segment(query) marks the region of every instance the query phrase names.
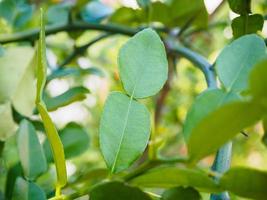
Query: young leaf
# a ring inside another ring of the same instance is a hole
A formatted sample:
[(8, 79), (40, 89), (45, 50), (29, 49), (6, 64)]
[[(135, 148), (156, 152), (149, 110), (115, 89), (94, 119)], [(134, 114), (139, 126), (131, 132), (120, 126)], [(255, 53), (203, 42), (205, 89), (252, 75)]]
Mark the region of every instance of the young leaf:
[(146, 147), (149, 139), (150, 131), (150, 116), (148, 111), (146, 107), (133, 99), (119, 92), (112, 92), (108, 97), (106, 101), (100, 123), (100, 147), (105, 160), (109, 169), (114, 173), (121, 171), (127, 168), (142, 154)]
[(105, 200), (109, 199), (123, 200), (151, 200), (151, 199), (146, 193), (142, 192), (139, 188), (127, 186), (120, 182), (106, 182), (108, 183), (103, 183), (96, 186), (91, 190), (90, 195), (90, 200)]
[(162, 88), (164, 84), (167, 79), (168, 71), (168, 63), (166, 57), (165, 47), (156, 32), (148, 28), (138, 33), (133, 37), (127, 41), (120, 50), (118, 59), (119, 65), (119, 69), (121, 78), (124, 88), (128, 95), (137, 98), (143, 98), (148, 97), (154, 95)]
[(57, 177), (56, 196), (60, 196), (60, 192), (61, 188), (67, 183), (67, 179), (65, 159), (63, 147), (55, 126), (52, 121), (49, 115), (45, 105), (42, 98), (45, 84), (46, 80), (46, 69), (47, 69), (46, 65), (45, 42), (45, 32), (43, 16), (43, 11), (41, 8), (41, 27), (40, 36), (38, 44), (37, 59), (37, 85), (36, 102), (36, 106), (43, 121), (48, 140), (51, 146), (52, 151), (56, 167)]
[(47, 199), (45, 194), (44, 192), (39, 186), (32, 182), (29, 182), (20, 177), (18, 177), (16, 181), (15, 186), (13, 193), (12, 200), (45, 200)]
[(199, 95), (191, 107), (187, 115), (184, 125), (183, 133), (186, 141), (188, 142), (188, 140), (195, 126), (205, 117), (210, 113), (215, 110), (222, 105), (230, 102), (239, 99), (239, 96), (233, 93), (227, 93), (222, 90), (218, 89), (211, 89), (213, 90), (208, 90)]
[(198, 124), (193, 130), (188, 142), (188, 148), (190, 156), (192, 162), (195, 162), (208, 155), (213, 153), (217, 150), (224, 144), (245, 128), (252, 125), (260, 119), (263, 113), (262, 108), (256, 104), (248, 102), (234, 102), (225, 105), (219, 108), (201, 120)]
[(264, 20), (262, 15), (258, 14), (254, 14), (254, 15), (245, 16), (241, 16), (234, 18), (231, 25), (233, 32), (234, 38), (237, 38), (247, 34), (256, 33), (258, 32), (256, 31), (261, 31), (263, 27)]
[[(33, 59), (34, 53), (33, 49), (29, 47), (10, 47), (5, 49), (4, 55), (0, 59), (0, 75), (1, 73), (0, 80), (0, 102), (10, 101), (16, 109), (21, 113), (28, 116), (31, 115), (34, 108), (35, 90), (35, 84), (32, 83), (35, 81), (34, 72), (34, 66), (30, 63)], [(27, 93), (27, 95), (24, 94)]]
[[(67, 124), (63, 129), (59, 131), (59, 135), (64, 147), (65, 157), (67, 159), (77, 156), (81, 154), (87, 150), (89, 146), (89, 137), (87, 132), (79, 125), (73, 122)], [(48, 161), (51, 162), (53, 158), (52, 155), (51, 149), (49, 143), (50, 142), (46, 139), (43, 145), (44, 150)]]
[(172, 188), (168, 190), (164, 191), (164, 193), (162, 195), (162, 200), (200, 200), (202, 199), (198, 191), (191, 187), (175, 187), (177, 188)]
[(25, 120), (23, 120), (20, 124), (20, 126), (17, 135), (18, 133), (18, 141), (17, 139), (18, 146), (18, 150), (21, 164), (24, 172), (24, 176), (25, 176), (30, 180), (35, 180), (38, 176), (39, 175), (47, 170), (47, 165), (43, 150), (41, 145), (38, 139), (37, 135), (33, 126), (29, 121)]
[(267, 172), (254, 169), (244, 168), (238, 167), (240, 168), (233, 168), (226, 172), (221, 179), (220, 184), (224, 189), (242, 197), (254, 199), (266, 199), (267, 193), (266, 187), (267, 181)]
[(205, 192), (217, 192), (221, 191), (221, 190), (217, 184), (206, 174), (204, 172), (197, 169), (180, 168), (174, 167), (161, 167), (148, 171), (148, 172), (133, 179), (131, 181), (132, 184), (140, 187), (157, 188), (169, 188), (181, 186), (189, 187), (195, 187)]
[(44, 96), (44, 101), (47, 107), (48, 111), (53, 111), (61, 107), (63, 107), (77, 101), (81, 101), (85, 99), (86, 98), (86, 94), (90, 92), (89, 91), (87, 88), (80, 86), (76, 87), (74, 87), (59, 95), (55, 97), (50, 97)]
[(245, 15), (251, 13), (251, 0), (228, 0), (229, 5), (232, 11), (238, 14)]
[[(236, 40), (226, 47), (222, 51), (217, 59), (216, 64), (216, 68), (218, 76), (225, 88), (229, 91), (240, 92), (246, 89), (248, 81), (249, 74), (251, 70), (254, 65), (265, 57), (266, 57), (266, 49), (265, 45), (264, 40), (256, 35), (252, 34), (253, 35), (247, 35), (240, 38)], [(253, 49), (253, 51), (250, 50)]]

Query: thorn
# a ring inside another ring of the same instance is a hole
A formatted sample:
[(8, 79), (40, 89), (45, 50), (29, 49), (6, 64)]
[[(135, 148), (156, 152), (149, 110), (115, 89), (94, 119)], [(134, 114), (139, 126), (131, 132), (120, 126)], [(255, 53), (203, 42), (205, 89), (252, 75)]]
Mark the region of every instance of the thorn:
[(249, 136), (246, 132), (242, 131), (239, 132), (245, 136), (245, 137), (249, 137)]

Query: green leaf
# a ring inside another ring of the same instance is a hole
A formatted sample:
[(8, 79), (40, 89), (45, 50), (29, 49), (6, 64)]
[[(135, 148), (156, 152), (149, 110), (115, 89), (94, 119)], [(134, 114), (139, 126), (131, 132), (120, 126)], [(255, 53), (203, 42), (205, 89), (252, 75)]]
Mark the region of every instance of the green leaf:
[(55, 97), (52, 97), (44, 96), (44, 101), (47, 107), (48, 111), (53, 111), (61, 107), (63, 107), (77, 101), (81, 101), (85, 99), (86, 98), (86, 94), (90, 92), (89, 91), (87, 88), (80, 86), (76, 87), (74, 87), (59, 95)]
[(190, 156), (191, 161), (195, 162), (208, 155), (213, 153), (217, 150), (224, 144), (245, 128), (250, 126), (257, 122), (261, 117), (263, 112), (261, 107), (255, 104), (248, 102), (234, 102), (222, 106), (201, 120), (198, 124), (193, 130), (188, 142), (188, 149)]
[(256, 35), (252, 34), (253, 35), (247, 35), (240, 38), (236, 40), (229, 45), (224, 48), (217, 59), (216, 64), (216, 69), (220, 80), (224, 86), (228, 91), (239, 92), (243, 91), (247, 88), (248, 82), (249, 74), (253, 66), (254, 65), (265, 57), (266, 57), (266, 49), (265, 45), (264, 40)]
[[(90, 140), (87, 132), (79, 125), (73, 122), (72, 122), (68, 124), (63, 128), (63, 129), (59, 131), (59, 135), (64, 147), (65, 157), (67, 159), (77, 156), (83, 153), (88, 149)], [(46, 139), (43, 145), (44, 150), (48, 161), (51, 162), (53, 158), (52, 155), (51, 149), (49, 143), (50, 142)]]
[(8, 102), (4, 104), (0, 104), (0, 115), (2, 119), (4, 119), (5, 120), (0, 120), (0, 140), (3, 141), (4, 141), (14, 134), (16, 130), (17, 126), (13, 119), (12, 115), (12, 111), (11, 106), (9, 102)]
[(61, 78), (72, 75), (75, 76), (79, 76), (93, 74), (93, 75), (104, 76), (103, 72), (98, 68), (94, 67), (91, 67), (86, 69), (78, 68), (68, 68), (60, 69), (55, 71), (47, 77), (47, 80), (48, 82), (52, 80), (53, 79), (57, 78)]
[(56, 197), (60, 196), (60, 190), (67, 182), (67, 178), (65, 158), (63, 147), (62, 143), (60, 139), (56, 128), (52, 120), (49, 115), (45, 105), (42, 98), (43, 94), (44, 87), (46, 82), (46, 74), (47, 66), (46, 62), (45, 45), (45, 33), (44, 20), (43, 11), (41, 8), (41, 29), (38, 43), (37, 56), (37, 83), (36, 102), (36, 106), (42, 119), (49, 143), (50, 143), (56, 168), (57, 174)]
[(200, 200), (202, 199), (198, 191), (191, 187), (185, 187), (187, 188), (181, 187), (175, 187), (177, 188), (172, 188), (168, 190), (164, 191), (164, 193), (162, 195), (162, 200)]
[(131, 180), (131, 183), (139, 187), (158, 188), (169, 188), (181, 186), (189, 187), (195, 187), (205, 192), (217, 192), (221, 191), (221, 190), (217, 184), (206, 174), (204, 172), (197, 169), (182, 168), (174, 167), (161, 167), (149, 171), (144, 174), (137, 177)]
[(266, 98), (267, 100), (267, 92), (266, 94), (267, 88), (267, 81), (266, 77), (267, 71), (267, 61), (266, 59), (256, 64), (254, 68), (250, 74), (249, 81), (249, 85), (250, 85), (249, 89), (251, 94), (253, 95), (254, 99), (260, 101), (260, 103), (261, 103), (267, 107)]
[(123, 46), (120, 50), (118, 59), (119, 65), (119, 69), (121, 78), (124, 88), (129, 96), (136, 98), (143, 98), (151, 96), (156, 94), (163, 86), (167, 79), (168, 71), (168, 63), (166, 57), (165, 47), (156, 32), (148, 28), (138, 33), (130, 39)]
[(68, 22), (69, 14), (69, 13), (71, 9), (71, 4), (69, 3), (60, 3), (62, 4), (57, 4), (49, 7), (47, 11), (47, 20), (49, 24), (66, 24)]
[(109, 199), (116, 200), (151, 200), (151, 199), (148, 195), (143, 192), (138, 188), (134, 187), (131, 187), (119, 182), (106, 182), (108, 183), (103, 183), (96, 186), (91, 190), (90, 195), (90, 200), (105, 200)]
[(239, 98), (239, 96), (233, 93), (227, 93), (222, 90), (218, 89), (210, 89), (212, 90), (207, 90), (198, 96), (193, 104), (190, 109), (187, 115), (184, 124), (183, 134), (187, 143), (193, 130), (200, 121), (213, 111), (215, 110), (222, 105), (232, 101), (240, 99)]
[(231, 25), (233, 32), (234, 38), (237, 38), (247, 34), (256, 33), (258, 32), (256, 31), (261, 31), (263, 27), (264, 20), (262, 15), (258, 14), (254, 14), (254, 15), (245, 16), (241, 16), (234, 18)]
[(47, 170), (47, 165), (44, 153), (41, 145), (38, 139), (37, 135), (33, 126), (29, 121), (25, 120), (23, 120), (20, 124), (20, 126), (17, 135), (18, 133), (18, 141), (17, 139), (18, 146), (18, 150), (21, 164), (24, 172), (24, 176), (28, 178), (27, 179), (31, 180), (35, 180), (39, 175)]
[(45, 200), (47, 199), (45, 194), (44, 192), (39, 186), (32, 182), (28, 182), (22, 178), (18, 177), (16, 181), (14, 190), (12, 200)]
[(149, 0), (137, 0), (137, 5), (138, 3), (139, 7), (143, 8), (147, 8), (151, 3), (151, 1)]
[(33, 84), (35, 80), (34, 73), (34, 67), (31, 62), (33, 60), (34, 52), (31, 47), (24, 47), (13, 47), (5, 48), (4, 55), (0, 59), (0, 75), (1, 73), (0, 80), (0, 103), (8, 101), (11, 101), (17, 111), (27, 116), (31, 115), (34, 108), (35, 90), (35, 84)]
[(267, 195), (266, 185), (267, 183), (267, 172), (254, 169), (244, 168), (238, 167), (240, 168), (233, 168), (226, 172), (221, 179), (220, 184), (222, 187), (231, 192), (242, 197), (244, 197), (254, 199), (265, 199)]
[(100, 123), (100, 147), (108, 168), (114, 173), (121, 171), (129, 167), (144, 151), (147, 145), (149, 139), (150, 131), (150, 116), (148, 111), (146, 107), (133, 99), (119, 92), (112, 92), (108, 97), (105, 104)]
[(232, 11), (238, 14), (244, 15), (250, 13), (251, 13), (251, 0), (228, 0), (229, 5)]

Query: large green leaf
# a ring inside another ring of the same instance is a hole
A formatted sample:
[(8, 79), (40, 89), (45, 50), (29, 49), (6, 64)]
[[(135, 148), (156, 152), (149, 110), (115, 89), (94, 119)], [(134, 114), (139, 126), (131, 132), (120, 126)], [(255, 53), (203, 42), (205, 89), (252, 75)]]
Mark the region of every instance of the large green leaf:
[(186, 119), (184, 123), (184, 128), (183, 133), (186, 140), (187, 142), (193, 130), (200, 121), (210, 113), (215, 110), (220, 106), (231, 101), (239, 99), (238, 95), (237, 95), (233, 93), (227, 93), (222, 90), (218, 89), (214, 89), (210, 90), (207, 90), (197, 97), (195, 101), (191, 107), (187, 115)]
[(44, 96), (44, 101), (49, 111), (53, 111), (61, 107), (63, 107), (77, 101), (81, 101), (85, 99), (86, 98), (86, 94), (90, 91), (86, 88), (82, 86), (77, 86), (79, 87), (74, 87), (59, 95), (55, 97), (52, 97)]
[(120, 50), (118, 59), (119, 65), (119, 69), (121, 78), (124, 88), (129, 96), (133, 96), (135, 98), (142, 98), (154, 95), (162, 88), (164, 84), (167, 79), (168, 71), (168, 63), (166, 57), (165, 47), (156, 32), (148, 28), (138, 33), (133, 37), (127, 41)]
[(267, 172), (254, 169), (244, 168), (238, 167), (240, 168), (233, 168), (231, 169), (223, 175), (220, 181), (220, 185), (227, 190), (235, 194), (243, 197), (261, 200), (266, 199), (267, 193), (266, 187), (267, 183)]
[(250, 87), (250, 93), (253, 95), (254, 99), (259, 101), (264, 105), (267, 107), (266, 98), (267, 100), (267, 92), (266, 94), (267, 88), (267, 81), (266, 77), (267, 71), (267, 61), (265, 58), (265, 60), (260, 62), (255, 66), (250, 75), (249, 85)]
[(45, 194), (44, 192), (39, 186), (32, 182), (29, 182), (25, 180), (22, 178), (18, 177), (16, 181), (15, 186), (13, 193), (12, 200), (45, 200), (47, 199)]
[(103, 183), (96, 186), (91, 190), (90, 195), (90, 200), (105, 200), (109, 199), (116, 200), (151, 200), (151, 198), (146, 194), (139, 189), (140, 188), (132, 187), (128, 186), (120, 182), (106, 182), (108, 183)]
[(216, 64), (216, 68), (219, 78), (227, 90), (231, 90), (235, 92), (240, 92), (247, 88), (249, 74), (253, 66), (259, 61), (266, 57), (266, 49), (265, 45), (264, 40), (256, 35), (252, 34), (253, 35), (247, 35), (240, 38), (236, 40), (229, 45), (224, 48), (217, 59)]
[(56, 168), (57, 176), (56, 193), (56, 197), (59, 197), (61, 194), (61, 189), (67, 182), (67, 178), (65, 158), (63, 146), (58, 134), (57, 130), (52, 120), (49, 115), (45, 105), (43, 101), (43, 92), (46, 81), (47, 65), (46, 61), (45, 33), (44, 20), (43, 11), (41, 8), (41, 29), (38, 43), (37, 56), (37, 87), (36, 98), (35, 103), (36, 101), (36, 106), (42, 119), (49, 143), (50, 143)]
[(241, 16), (234, 18), (231, 25), (233, 32), (233, 34), (235, 38), (242, 37), (240, 36), (253, 33), (257, 33), (257, 31), (261, 31), (263, 27), (264, 20), (262, 15), (258, 14), (254, 14), (254, 15), (245, 16)]
[(34, 74), (34, 67), (31, 61), (33, 60), (34, 52), (31, 47), (26, 47), (20, 46), (22, 47), (12, 47), (6, 48), (4, 54), (0, 59), (0, 75), (1, 73), (0, 80), (0, 104), (7, 101), (11, 101), (17, 111), (27, 116), (31, 115), (34, 108), (35, 90), (35, 84), (33, 84), (35, 79)]
[(195, 187), (201, 190), (201, 191), (210, 192), (217, 192), (221, 190), (217, 184), (205, 173), (204, 172), (197, 169), (193, 169), (173, 167), (161, 167), (149, 171), (144, 174), (137, 177), (131, 180), (131, 183), (140, 187), (159, 188), (170, 188), (175, 187), (182, 186), (189, 187), (187, 186)]
[(108, 167), (113, 173), (121, 171), (127, 168), (142, 154), (145, 149), (149, 139), (150, 131), (150, 118), (149, 113), (146, 107), (133, 99), (119, 92), (112, 92), (108, 97), (105, 104), (101, 119), (100, 126), (100, 147), (103, 155)]
[(198, 191), (191, 187), (175, 187), (177, 188), (172, 188), (168, 190), (164, 191), (164, 193), (162, 195), (162, 200), (201, 200), (201, 197)]
[(0, 120), (0, 140), (3, 141), (4, 141), (15, 133), (17, 126), (13, 119), (12, 115), (12, 111), (11, 107), (10, 102), (8, 102), (4, 104), (0, 104), (0, 116), (2, 120)]
[(225, 105), (219, 108), (201, 120), (198, 124), (193, 130), (188, 142), (188, 148), (190, 156), (191, 161), (195, 162), (208, 155), (213, 153), (217, 150), (224, 144), (245, 128), (252, 125), (260, 119), (262, 115), (263, 111), (261, 107), (255, 104), (248, 102), (234, 102)]
[(251, 0), (228, 0), (229, 5), (232, 11), (238, 14), (245, 15), (250, 13), (251, 11)]
[(41, 145), (39, 141), (33, 125), (28, 121), (27, 120), (23, 120), (20, 124), (20, 126), (18, 132), (18, 141), (17, 139), (18, 146), (18, 150), (21, 164), (24, 172), (24, 176), (28, 178), (26, 179), (32, 180), (36, 179), (40, 174), (46, 171), (47, 167), (47, 165), (44, 153)]
[[(63, 128), (63, 129), (59, 131), (59, 135), (61, 140), (63, 144), (65, 154), (65, 158), (71, 158), (79, 155), (86, 151), (88, 149), (90, 140), (88, 134), (84, 129), (84, 128), (77, 124), (73, 122), (72, 122), (68, 124)], [(51, 149), (49, 143), (50, 142), (46, 139), (43, 145), (47, 159), (50, 163), (53, 159)]]

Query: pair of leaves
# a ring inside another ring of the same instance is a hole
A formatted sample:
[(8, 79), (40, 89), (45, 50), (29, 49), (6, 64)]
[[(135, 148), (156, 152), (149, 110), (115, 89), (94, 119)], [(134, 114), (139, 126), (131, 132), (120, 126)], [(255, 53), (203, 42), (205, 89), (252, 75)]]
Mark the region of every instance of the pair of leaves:
[(167, 79), (168, 67), (164, 46), (159, 37), (152, 29), (146, 29), (138, 33), (125, 44), (120, 50), (118, 59), (120, 76), (125, 90), (130, 97), (124, 94), (117, 92), (111, 93), (107, 99), (101, 119), (100, 126), (100, 147), (103, 155), (108, 167), (113, 173), (121, 171), (129, 167), (142, 153), (144, 151), (149, 139), (150, 131), (150, 118), (149, 113), (145, 106), (136, 101), (135, 98), (143, 98), (151, 96), (155, 94), (160, 90)]
[[(65, 158), (68, 159), (72, 158), (81, 154), (87, 150), (88, 149), (90, 140), (88, 134), (81, 126), (77, 124), (72, 122), (72, 123), (67, 124), (63, 129), (59, 131), (59, 135), (62, 142), (64, 148)], [(53, 157), (48, 139), (46, 139), (43, 145), (43, 146), (48, 163), (52, 161)]]
[[(216, 62), (216, 67), (217, 73), (224, 87), (229, 92), (224, 92), (221, 90), (208, 90), (198, 97), (192, 106), (185, 121), (184, 132), (188, 146), (190, 156), (193, 163), (208, 155), (215, 152), (218, 148), (232, 138), (242, 130), (258, 121), (263, 116), (263, 111), (260, 105), (253, 102), (245, 102), (239, 101), (239, 96), (233, 93), (239, 93), (247, 89), (249, 80), (249, 75), (254, 65), (266, 56), (264, 40), (255, 35), (248, 35), (242, 37), (226, 47), (219, 56)], [(256, 74), (254, 79), (259, 79)], [(202, 147), (205, 142), (205, 148)], [(252, 47), (254, 51), (250, 51)]]
[(41, 26), (40, 37), (38, 42), (37, 57), (37, 83), (36, 102), (36, 106), (42, 119), (49, 142), (51, 146), (52, 151), (56, 167), (57, 175), (56, 197), (60, 195), (60, 190), (67, 182), (66, 165), (65, 161), (65, 157), (62, 143), (60, 139), (56, 128), (48, 113), (47, 109), (42, 99), (44, 87), (46, 82), (46, 72), (47, 68), (46, 64), (45, 43), (45, 33), (44, 20), (43, 11), (41, 8)]

